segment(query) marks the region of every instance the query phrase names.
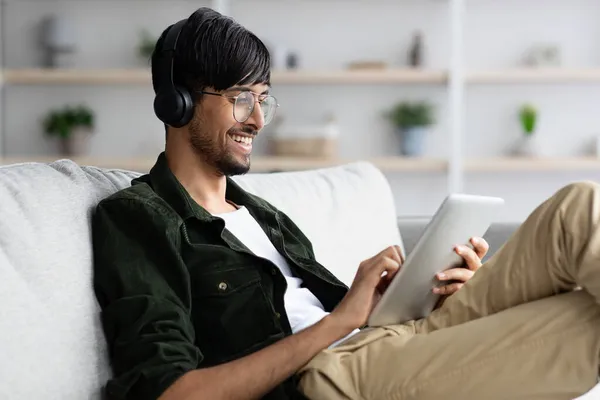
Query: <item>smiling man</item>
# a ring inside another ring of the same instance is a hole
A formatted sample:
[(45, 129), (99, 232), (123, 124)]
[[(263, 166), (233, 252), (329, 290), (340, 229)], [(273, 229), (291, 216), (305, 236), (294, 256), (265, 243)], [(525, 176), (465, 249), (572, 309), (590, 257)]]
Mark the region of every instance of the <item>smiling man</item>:
[(404, 260), (397, 246), (389, 247), (358, 265), (357, 274), (349, 289), (315, 259), (310, 241), (287, 216), (266, 201), (241, 189), (230, 177), (250, 171), (252, 144), (275, 115), (278, 105), (270, 90), (270, 55), (262, 42), (244, 27), (210, 9), (203, 8), (167, 29), (159, 40), (151, 62), (156, 116), (166, 125), (166, 147), (149, 173), (132, 181), (132, 185), (99, 202), (93, 217), (95, 271), (94, 284), (114, 375), (106, 387), (108, 399), (305, 399), (438, 399), (569, 398), (590, 388), (596, 382), (600, 345), (600, 234), (600, 188), (592, 183), (569, 185), (539, 207), (489, 263), (480, 265), (488, 246), (481, 238), (472, 239), (473, 248), (457, 247), (468, 268), (451, 269), (438, 279), (458, 282), (441, 287), (447, 300), (427, 318), (397, 326), (372, 329), (364, 327), (372, 308)]

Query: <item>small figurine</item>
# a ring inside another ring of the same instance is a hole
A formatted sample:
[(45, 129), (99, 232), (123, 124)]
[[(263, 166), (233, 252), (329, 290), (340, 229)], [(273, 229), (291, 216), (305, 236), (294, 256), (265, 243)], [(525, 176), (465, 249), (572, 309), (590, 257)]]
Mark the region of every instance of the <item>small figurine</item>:
[(421, 67), (423, 63), (423, 38), (421, 32), (416, 32), (418, 33), (414, 34), (411, 48), (409, 52), (409, 65), (413, 67)]

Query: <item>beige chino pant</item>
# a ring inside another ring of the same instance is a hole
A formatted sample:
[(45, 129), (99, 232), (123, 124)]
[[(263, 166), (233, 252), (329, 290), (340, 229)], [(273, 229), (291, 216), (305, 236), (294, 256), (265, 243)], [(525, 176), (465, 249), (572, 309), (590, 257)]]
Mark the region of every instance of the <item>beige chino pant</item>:
[(480, 268), (473, 278), (428, 317), (400, 325), (368, 329), (352, 337), (338, 347), (322, 351), (300, 371), (300, 389), (311, 399), (400, 399), (404, 400), (455, 399), (572, 399), (586, 392), (597, 383), (600, 349), (600, 185), (587, 181), (566, 186), (536, 208), (504, 246)]

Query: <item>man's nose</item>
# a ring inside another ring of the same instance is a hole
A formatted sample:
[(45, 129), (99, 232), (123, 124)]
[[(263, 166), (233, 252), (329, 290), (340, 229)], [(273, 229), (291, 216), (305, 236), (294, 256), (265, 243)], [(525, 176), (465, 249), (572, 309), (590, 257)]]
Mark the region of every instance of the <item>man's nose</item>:
[(259, 102), (256, 102), (253, 110), (252, 113), (246, 122), (248, 124), (254, 125), (255, 126), (257, 131), (260, 131), (264, 126), (264, 115), (262, 111), (261, 106)]

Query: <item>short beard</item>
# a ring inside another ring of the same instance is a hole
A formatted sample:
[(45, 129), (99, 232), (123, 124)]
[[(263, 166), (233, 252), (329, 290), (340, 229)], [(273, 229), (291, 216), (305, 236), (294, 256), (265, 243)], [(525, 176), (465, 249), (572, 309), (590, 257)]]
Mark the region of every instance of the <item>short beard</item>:
[(250, 162), (249, 158), (245, 164), (238, 161), (228, 152), (226, 145), (219, 140), (221, 138), (216, 138), (202, 129), (202, 123), (195, 118), (189, 125), (188, 128), (190, 135), (190, 144), (195, 153), (207, 163), (215, 168), (218, 176), (233, 176), (246, 174), (250, 169)]

